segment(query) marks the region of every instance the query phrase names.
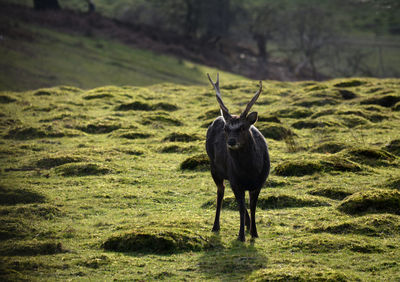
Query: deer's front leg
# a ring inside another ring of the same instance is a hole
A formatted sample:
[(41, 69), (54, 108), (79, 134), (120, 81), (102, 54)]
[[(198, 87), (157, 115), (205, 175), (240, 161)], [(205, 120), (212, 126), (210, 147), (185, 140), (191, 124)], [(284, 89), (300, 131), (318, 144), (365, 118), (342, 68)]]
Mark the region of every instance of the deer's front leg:
[(223, 184), (223, 182), (217, 184), (217, 202), (215, 218), (213, 227), (212, 231), (214, 232), (218, 232), (220, 229), (220, 213), (221, 211), (224, 194), (225, 187)]
[(244, 231), (245, 223), (246, 212), (245, 203), (245, 195), (244, 191), (241, 191), (237, 189), (233, 188), (233, 191), (235, 195), (235, 197), (239, 207), (240, 219), (240, 227), (239, 231), (238, 240), (244, 242), (245, 240), (245, 235)]

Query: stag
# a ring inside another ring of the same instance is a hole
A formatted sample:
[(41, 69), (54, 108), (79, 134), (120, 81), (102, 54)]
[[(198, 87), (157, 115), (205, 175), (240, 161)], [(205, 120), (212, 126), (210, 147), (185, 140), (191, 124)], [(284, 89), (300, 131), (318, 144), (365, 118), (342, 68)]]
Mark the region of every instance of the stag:
[[(208, 129), (206, 139), (206, 150), (210, 160), (211, 172), (212, 177), (217, 187), (217, 203), (214, 223), (212, 231), (217, 232), (220, 230), (220, 213), (225, 189), (224, 180), (228, 180), (239, 207), (240, 219), (240, 226), (238, 240), (245, 241), (244, 226), (249, 230), (252, 238), (258, 237), (255, 218), (256, 207), (258, 198), (260, 191), (268, 176), (270, 169), (270, 163), (268, 149), (266, 142), (263, 136), (260, 132), (254, 125), (258, 117), (258, 113), (254, 112), (248, 113), (258, 98), (262, 90), (262, 83), (260, 80), (260, 85), (258, 90), (255, 94), (242, 113), (238, 116), (230, 114), (228, 108), (223, 104), (219, 86), (219, 77), (218, 73), (215, 84), (208, 73), (207, 75), (216, 92), (216, 96), (222, 115), (215, 119)], [(245, 206), (245, 205), (245, 191), (249, 191), (251, 218)]]

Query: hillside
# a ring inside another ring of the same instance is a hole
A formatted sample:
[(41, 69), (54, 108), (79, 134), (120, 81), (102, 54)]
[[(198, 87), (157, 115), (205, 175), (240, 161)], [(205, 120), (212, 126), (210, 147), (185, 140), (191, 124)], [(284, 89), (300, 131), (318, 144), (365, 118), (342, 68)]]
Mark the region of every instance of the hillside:
[[(220, 234), (211, 234), (211, 229), (215, 210), (216, 188), (208, 171), (204, 148), (206, 127), (219, 113), (212, 86), (186, 86), (169, 83), (145, 87), (133, 86), (108, 86), (85, 90), (69, 86), (62, 86), (19, 92), (6, 91), (0, 93), (0, 158), (0, 280), (7, 280), (184, 280), (263, 280), (395, 281), (400, 279), (400, 158), (400, 79), (334, 79), (326, 82), (288, 82), (264, 81), (264, 91), (254, 108), (260, 115), (257, 127), (263, 132), (269, 145), (273, 170), (261, 194), (257, 211), (258, 239), (241, 244), (236, 239), (240, 220), (230, 189), (226, 190)], [(258, 88), (255, 81), (237, 81), (221, 78), (221, 88), (225, 103), (234, 113), (238, 112)]]
[[(30, 9), (12, 5), (3, 7), (0, 11), (1, 34), (0, 49), (0, 90), (25, 90), (43, 87), (49, 87), (64, 84), (86, 89), (107, 85), (133, 85), (142, 86), (165, 82), (184, 84), (205, 84), (204, 73), (215, 71), (214, 68), (191, 62), (182, 58), (157, 52), (157, 44), (134, 33), (130, 33), (129, 29), (115, 27), (116, 23), (101, 17), (88, 18), (83, 15), (63, 11), (55, 15), (50, 12), (36, 13)], [(240, 76), (222, 72), (223, 76), (227, 79), (241, 79)], [(101, 29), (105, 26), (114, 33), (109, 34)], [(137, 40), (143, 42), (132, 44), (127, 43)], [(150, 44), (153, 48), (146, 48)]]

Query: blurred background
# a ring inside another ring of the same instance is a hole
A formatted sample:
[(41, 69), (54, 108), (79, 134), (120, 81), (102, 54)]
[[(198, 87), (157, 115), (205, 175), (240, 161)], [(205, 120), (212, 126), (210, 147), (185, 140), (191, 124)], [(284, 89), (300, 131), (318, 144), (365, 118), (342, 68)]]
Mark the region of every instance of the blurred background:
[(22, 90), (59, 85), (70, 85), (82, 88), (91, 88), (104, 85), (146, 85), (165, 82), (188, 84), (208, 84), (203, 73), (220, 71), (227, 79), (270, 79), (286, 81), (303, 80), (321, 80), (339, 77), (365, 76), (370, 77), (400, 77), (400, 0), (394, 0), (220, 0), (0, 0), (0, 90)]

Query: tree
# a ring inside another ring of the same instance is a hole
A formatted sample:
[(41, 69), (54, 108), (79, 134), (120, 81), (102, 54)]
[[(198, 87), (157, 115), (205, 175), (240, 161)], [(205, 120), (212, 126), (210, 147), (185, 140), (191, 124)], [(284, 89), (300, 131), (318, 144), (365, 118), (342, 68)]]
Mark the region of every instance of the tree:
[(34, 5), (34, 8), (37, 10), (46, 10), (51, 9), (56, 10), (60, 9), (60, 4), (59, 6), (58, 0), (35, 0), (33, 1)]
[(249, 24), (248, 29), (251, 35), (257, 46), (258, 55), (263, 62), (268, 61), (269, 55), (267, 49), (267, 45), (270, 40), (274, 39), (277, 33), (282, 27), (280, 15), (280, 8), (277, 4), (277, 2), (268, 1), (266, 2), (252, 2), (247, 6), (248, 20)]

